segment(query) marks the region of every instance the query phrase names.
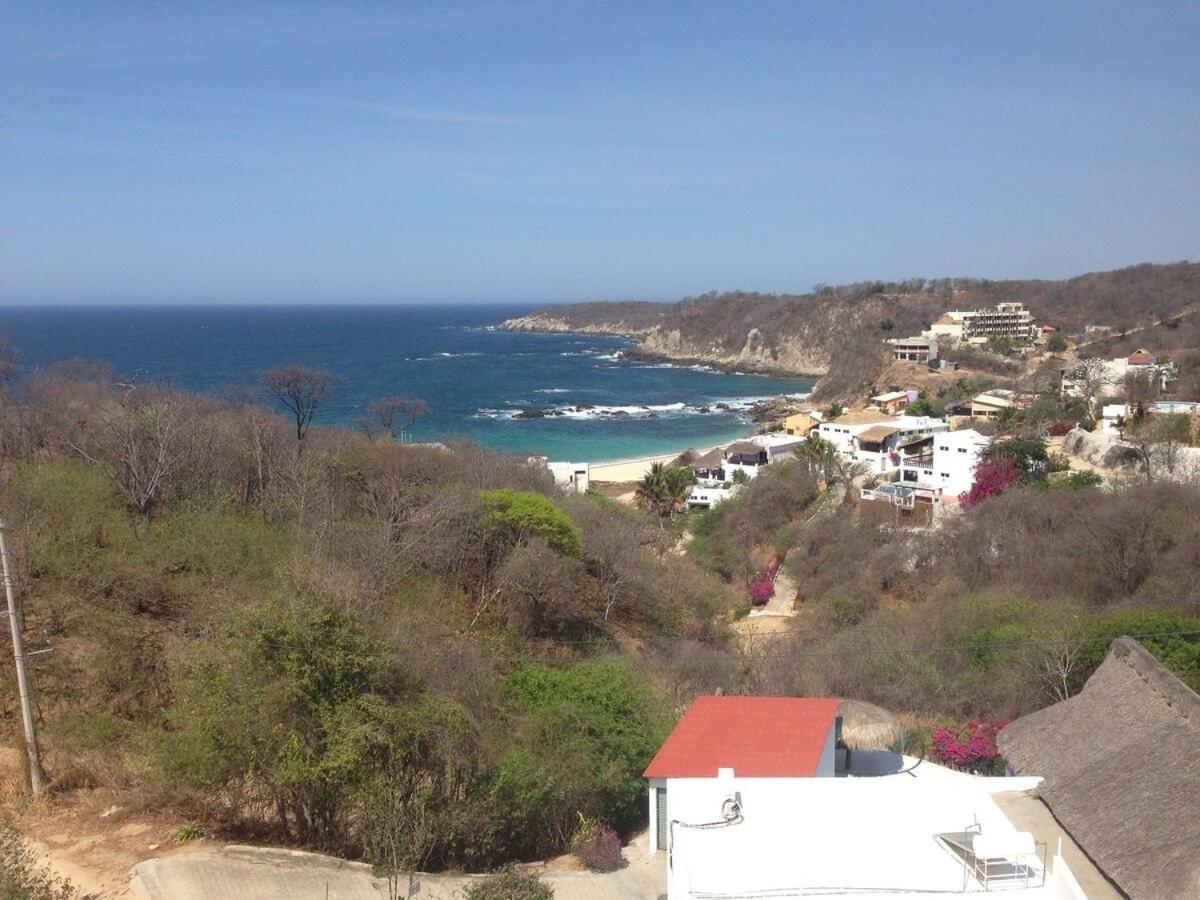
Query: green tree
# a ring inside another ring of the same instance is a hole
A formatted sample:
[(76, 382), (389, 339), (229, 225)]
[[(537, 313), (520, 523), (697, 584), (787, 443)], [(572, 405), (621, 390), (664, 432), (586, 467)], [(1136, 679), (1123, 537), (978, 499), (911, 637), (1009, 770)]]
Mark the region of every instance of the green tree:
[[(159, 765), (168, 782), (200, 790), (243, 808), (247, 795), (264, 799), (274, 824), (285, 837), (328, 849), (342, 849), (350, 844), (351, 823), (365, 787), (383, 777), (397, 782), (405, 771), (438, 771), (444, 779), (446, 762), (462, 754), (458, 746), (470, 732), (465, 719), (452, 705), (438, 705), (397, 673), (388, 670), (381, 652), (345, 615), (317, 605), (297, 612), (271, 607), (238, 622), (188, 674), (167, 714), (157, 753)], [(456, 745), (453, 753), (444, 750), (446, 743)]]
[(673, 518), (676, 513), (684, 507), (691, 487), (695, 482), (695, 477), (690, 469), (683, 467), (670, 468), (661, 463), (654, 463), (644, 476), (637, 490), (639, 500), (656, 511), (661, 522), (665, 519)]
[(1158, 610), (1141, 610), (1103, 615), (1089, 623), (1081, 639), (1069, 681), (1071, 694), (1079, 693), (1084, 683), (1107, 656), (1112, 639), (1122, 636), (1133, 636), (1167, 668), (1194, 690), (1200, 691), (1200, 619)]
[(533, 855), (566, 847), (578, 821), (578, 814), (613, 824), (622, 833), (645, 821), (644, 782), (641, 775), (671, 725), (660, 700), (649, 685), (623, 660), (605, 658), (586, 661), (560, 668), (539, 664), (520, 665), (505, 681), (503, 698), (516, 740), (499, 759), (490, 794), (496, 807), (505, 811), (510, 819), (509, 834), (525, 843), (514, 850)]
[(1045, 441), (1039, 438), (1018, 436), (1007, 439), (993, 446), (988, 452), (988, 458), (997, 461), (1009, 460), (1018, 468), (1022, 482), (1027, 483), (1044, 481), (1048, 470), (1049, 457)]
[(541, 494), (507, 489), (481, 491), (478, 498), (485, 510), (485, 521), (490, 530), (507, 542), (516, 543), (531, 535), (538, 535), (556, 552), (565, 556), (577, 556), (583, 551), (581, 531), (554, 502)]
[(1052, 353), (1063, 353), (1067, 348), (1067, 342), (1064, 336), (1058, 332), (1054, 332), (1049, 337), (1046, 344), (1047, 350)]
[(904, 413), (911, 416), (929, 416), (940, 417), (944, 412), (944, 408), (941, 408), (927, 397), (921, 394), (917, 400), (907, 406)]
[(466, 900), (553, 900), (554, 895), (553, 888), (541, 881), (535, 873), (526, 874), (509, 867), (503, 871), (465, 889)]

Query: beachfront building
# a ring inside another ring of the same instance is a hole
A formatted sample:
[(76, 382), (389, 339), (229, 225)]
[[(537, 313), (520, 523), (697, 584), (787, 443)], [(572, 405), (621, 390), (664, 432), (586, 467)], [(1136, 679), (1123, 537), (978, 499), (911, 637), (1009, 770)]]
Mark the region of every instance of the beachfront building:
[(990, 442), (989, 438), (972, 429), (964, 429), (935, 435), (928, 448), (922, 448), (922, 452), (903, 456), (901, 460), (897, 485), (913, 492), (904, 495), (910, 505), (921, 502), (952, 503), (968, 491), (974, 483), (975, 471)]
[(780, 460), (792, 458), (796, 449), (803, 445), (805, 438), (785, 433), (757, 435), (721, 448), (716, 448), (692, 460), (688, 465), (697, 479), (688, 495), (687, 506), (692, 509), (709, 509), (735, 494), (739, 486), (735, 480), (739, 472), (744, 479), (753, 479), (767, 466)]
[(543, 468), (550, 472), (556, 485), (565, 491), (572, 493), (587, 493), (590, 488), (590, 463), (576, 463), (561, 461), (550, 461), (546, 456), (536, 455), (528, 457), (527, 464), (534, 467)]
[(663, 855), (669, 900), (701, 898), (836, 896), (861, 899), (894, 893), (924, 900), (939, 900), (949, 894), (1002, 890), (1010, 900), (1085, 900), (1068, 864), (1036, 834), (1016, 828), (1004, 811), (998, 798), (1036, 788), (1038, 777), (981, 778), (883, 750), (857, 750), (838, 765), (839, 701), (826, 698), (700, 697), (689, 708), (647, 768), (651, 851)]
[(783, 434), (805, 438), (820, 425), (821, 419), (808, 411), (800, 411), (787, 416), (782, 423)]
[(931, 337), (914, 336), (905, 338), (890, 339), (888, 342), (892, 347), (893, 360), (922, 363), (928, 363), (938, 359), (939, 351), (937, 340)]

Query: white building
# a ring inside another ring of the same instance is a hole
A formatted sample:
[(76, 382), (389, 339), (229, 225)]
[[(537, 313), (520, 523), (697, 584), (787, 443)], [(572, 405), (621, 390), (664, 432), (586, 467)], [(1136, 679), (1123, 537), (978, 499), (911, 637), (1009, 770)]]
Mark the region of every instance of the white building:
[(880, 751), (855, 751), (850, 770), (836, 767), (837, 700), (763, 697), (701, 697), (689, 708), (646, 771), (650, 787), (651, 849), (664, 855), (669, 899), (836, 896), (861, 900), (895, 893), (922, 900), (940, 900), (946, 895), (1002, 890), (1010, 900), (1085, 900), (1085, 895), (1061, 855), (1013, 825), (993, 797), (1001, 793), (1031, 791), (1040, 778), (983, 778), (952, 771), (932, 763)]
[(1019, 302), (1003, 302), (995, 306), (973, 310), (952, 310), (942, 315), (923, 336), (933, 339), (941, 338), (951, 342), (965, 342), (973, 344), (982, 344), (993, 338), (1007, 338), (1017, 341), (1037, 341), (1041, 335), (1033, 315)]
[(691, 509), (710, 509), (736, 494), (740, 486), (733, 481), (735, 474), (740, 472), (746, 479), (753, 479), (768, 465), (793, 456), (795, 449), (806, 443), (806, 436), (782, 433), (756, 435), (723, 448), (716, 448), (693, 460), (689, 465), (696, 477), (696, 482), (690, 490), (686, 505)]
[(969, 491), (974, 482), (975, 470), (990, 443), (989, 438), (972, 429), (964, 429), (935, 435), (930, 453), (901, 458), (899, 483), (942, 500), (955, 499)]
[(851, 413), (820, 425), (818, 431), (821, 437), (833, 444), (838, 451), (851, 460), (862, 465), (869, 473), (881, 473), (895, 470), (900, 464), (905, 446), (928, 436), (947, 431), (949, 427), (944, 420), (930, 416), (889, 415), (864, 411)]
[(837, 418), (821, 423), (816, 430), (820, 437), (831, 444), (840, 452), (849, 457), (857, 451), (855, 440), (858, 435), (874, 426), (891, 426), (896, 418), (881, 411), (854, 411), (845, 413)]
[(698, 482), (692, 486), (689, 492), (686, 504), (689, 509), (710, 509), (735, 495), (740, 488), (740, 485), (727, 482), (706, 480)]
[(554, 479), (556, 485), (566, 491), (583, 494), (589, 490), (590, 484), (590, 463), (577, 463), (558, 461), (550, 461), (544, 456), (532, 456), (527, 459), (528, 465), (541, 466), (549, 470)]
[[(1165, 390), (1170, 382), (1177, 376), (1178, 366), (1170, 361), (1160, 361), (1146, 350), (1140, 349), (1129, 356), (1102, 360), (1102, 366), (1097, 378), (1100, 396), (1116, 397), (1123, 393), (1126, 381), (1131, 376), (1150, 377), (1156, 383), (1159, 390)], [(1064, 367), (1061, 373), (1061, 392), (1065, 397), (1082, 397), (1087, 391), (1085, 367), (1079, 363)]]

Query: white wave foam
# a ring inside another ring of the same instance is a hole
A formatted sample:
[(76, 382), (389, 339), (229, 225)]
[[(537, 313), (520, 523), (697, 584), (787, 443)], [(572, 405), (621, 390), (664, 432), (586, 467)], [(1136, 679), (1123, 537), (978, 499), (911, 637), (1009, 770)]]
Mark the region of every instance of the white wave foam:
[(553, 387), (551, 388), (542, 388), (534, 389), (532, 393), (543, 394), (557, 394), (568, 393), (570, 389), (558, 387)]
[[(546, 407), (518, 407), (510, 401), (504, 409), (484, 408), (476, 410), (475, 417), (507, 420), (520, 419), (560, 419), (574, 420), (667, 418), (683, 416), (728, 414), (742, 418), (758, 403), (772, 399), (775, 395), (726, 398), (715, 398), (708, 402), (690, 404), (679, 402), (665, 404), (621, 405), (599, 405), (583, 404)], [(559, 388), (537, 389), (534, 393), (557, 393), (566, 390)]]

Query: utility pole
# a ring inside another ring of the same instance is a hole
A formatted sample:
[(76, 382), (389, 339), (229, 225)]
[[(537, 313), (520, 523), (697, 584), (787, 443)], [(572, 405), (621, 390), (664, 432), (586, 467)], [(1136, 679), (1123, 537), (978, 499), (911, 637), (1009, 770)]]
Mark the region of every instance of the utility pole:
[(4, 532), (4, 524), (0, 521), (0, 560), (12, 638), (13, 650), (29, 765), (32, 794), (39, 794), (43, 788), (43, 778), (30, 697), (20, 617), (16, 604)]

